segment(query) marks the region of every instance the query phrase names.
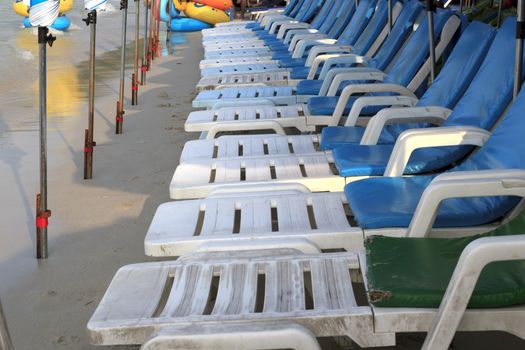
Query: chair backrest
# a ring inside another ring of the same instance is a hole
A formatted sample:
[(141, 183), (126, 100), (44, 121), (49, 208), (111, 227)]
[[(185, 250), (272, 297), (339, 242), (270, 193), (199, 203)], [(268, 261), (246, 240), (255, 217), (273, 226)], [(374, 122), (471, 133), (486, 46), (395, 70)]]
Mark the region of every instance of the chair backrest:
[(410, 0), (405, 2), (402, 10), (394, 23), (391, 31), (371, 61), (370, 65), (384, 71), (413, 30), (414, 22), (422, 12), (424, 6), (419, 2), (414, 0)]
[[(392, 66), (388, 69), (388, 73), (384, 81), (386, 83), (392, 83), (407, 86), (411, 81), (424, 63), (429, 55), (428, 24), (428, 18), (425, 18), (414, 33), (408, 40), (406, 44), (400, 51), (399, 55), (395, 57)], [(454, 15), (454, 11), (438, 9), (434, 16), (434, 30), (436, 43), (440, 36), (442, 29), (449, 18)]]
[[(480, 22), (472, 22), (465, 30), (456, 44), (444, 66), (432, 84), (418, 102), (416, 106), (437, 106), (453, 108), (469, 88), (471, 82), (479, 76), (483, 76), (493, 73), (492, 64), (505, 60), (504, 55), (509, 55), (508, 50), (502, 50), (501, 44), (510, 40), (508, 33), (503, 34), (500, 32), (497, 39), (493, 41), (496, 31), (493, 27)], [(443, 153), (439, 158), (430, 155), (434, 152), (427, 149), (417, 150), (414, 154), (420, 155), (419, 159), (428, 159), (427, 166), (427, 171), (445, 166), (462, 157), (469, 149), (464, 148), (465, 153)], [(400, 134), (406, 130), (414, 128), (431, 127), (426, 123), (406, 123), (389, 125), (385, 128), (381, 138), (381, 142), (387, 142), (395, 140)], [(505, 83), (505, 74), (492, 78), (491, 91), (501, 88)], [(474, 96), (482, 94), (483, 88), (476, 84), (467, 102)], [(494, 102), (494, 98), (486, 101), (477, 101), (477, 105), (470, 108), (483, 108), (486, 103), (490, 104)], [(464, 103), (465, 107), (472, 105)], [(456, 147), (450, 149), (456, 150)], [(444, 154), (447, 154), (446, 160)]]
[(301, 1), (299, 0), (290, 0), (290, 1), (286, 7), (285, 7), (284, 11), (284, 15), (289, 16), (298, 4)]
[(511, 101), (513, 89), (515, 41), (515, 27), (516, 19), (512, 17), (504, 21), (495, 38), (491, 48), (484, 61), (478, 73), (469, 86), (467, 90), (455, 107), (453, 112), (445, 123), (444, 126), (465, 125), (475, 126), (487, 129), (491, 129)]
[[(319, 31), (323, 33), (327, 33), (328, 31), (325, 27), (332, 21), (332, 17), (329, 16), (334, 12), (334, 7), (338, 7), (341, 6), (341, 3), (334, 0), (326, 0), (326, 1), (321, 8), (315, 17), (310, 26), (315, 29), (319, 29)], [(325, 28), (324, 32), (321, 28)]]
[(309, 5), (308, 2), (308, 0), (298, 0), (294, 8), (290, 10), (289, 17), (297, 18), (298, 15), (300, 11), (304, 8)]
[(342, 2), (341, 0), (327, 0), (312, 22), (311, 27), (315, 29), (318, 29), (320, 33), (327, 33), (334, 24), (336, 19), (335, 15), (339, 10), (341, 6)]
[(356, 0), (343, 0), (342, 6), (336, 15), (336, 20), (334, 25), (328, 33), (329, 38), (338, 38), (343, 32), (347, 26), (356, 10)]
[[(477, 152), (472, 155), (461, 164), (450, 171), (467, 171), (493, 169), (525, 169), (525, 137), (522, 136), (525, 129), (525, 89), (522, 89), (516, 100), (513, 103), (487, 142)], [(520, 198), (514, 197), (483, 197), (481, 198), (473, 198), (463, 199), (466, 205), (475, 206), (484, 212), (484, 219), (488, 222), (497, 220), (509, 213), (520, 202)], [(510, 78), (507, 82), (512, 86), (514, 79)], [(508, 56), (514, 57), (514, 49), (512, 54)], [(512, 71), (513, 65), (509, 64)]]
[(490, 48), (492, 55), (498, 55), (497, 49), (500, 45), (491, 46), (496, 34), (495, 28), (486, 24), (480, 22), (474, 21), (463, 31), (459, 39), (443, 67), (433, 82), (418, 102), (417, 106), (439, 106), (452, 108), (456, 105), (467, 89), (479, 70)]
[[(378, 0), (374, 13), (372, 17), (366, 27), (363, 31), (354, 45), (354, 52), (359, 55), (363, 55), (369, 50), (372, 45), (374, 41), (378, 36), (386, 24), (388, 20), (388, 9), (387, 0)], [(392, 7), (397, 2), (392, 1)]]
[(342, 45), (354, 45), (357, 40), (372, 16), (374, 11), (377, 0), (360, 0), (355, 12), (347, 26), (345, 30), (340, 37), (337, 42), (337, 44)]
[(306, 1), (306, 6), (303, 11), (299, 11), (297, 19), (301, 22), (307, 22), (311, 21), (318, 12), (323, 3), (323, 0), (310, 0)]

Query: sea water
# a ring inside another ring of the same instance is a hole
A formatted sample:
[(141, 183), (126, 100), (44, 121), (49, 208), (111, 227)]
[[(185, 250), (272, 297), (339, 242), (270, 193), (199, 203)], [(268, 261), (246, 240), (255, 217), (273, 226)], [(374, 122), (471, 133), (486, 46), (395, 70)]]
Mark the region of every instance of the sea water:
[[(21, 131), (35, 131), (38, 127), (38, 49), (37, 28), (23, 29), (23, 18), (12, 11), (12, 1), (0, 0), (0, 139), (6, 132)], [(57, 38), (52, 47), (47, 46), (47, 102), (48, 120), (51, 125), (62, 123), (72, 118), (85, 117), (79, 115), (87, 100), (89, 69), (90, 29), (82, 20), (87, 13), (83, 8), (83, 1), (76, 1), (72, 10), (66, 14), (73, 23), (67, 32), (52, 31)], [(119, 9), (119, 2), (109, 2), (105, 12), (99, 13), (97, 26), (96, 65), (96, 95), (101, 96), (116, 92), (107, 83), (112, 79), (118, 79), (120, 60), (122, 13)], [(135, 6), (141, 2), (129, 1), (127, 28), (127, 52), (126, 63), (128, 70), (126, 76), (128, 86), (134, 61), (135, 15)], [(142, 6), (140, 36), (142, 39), (144, 11)], [(143, 50), (140, 44), (140, 55)]]

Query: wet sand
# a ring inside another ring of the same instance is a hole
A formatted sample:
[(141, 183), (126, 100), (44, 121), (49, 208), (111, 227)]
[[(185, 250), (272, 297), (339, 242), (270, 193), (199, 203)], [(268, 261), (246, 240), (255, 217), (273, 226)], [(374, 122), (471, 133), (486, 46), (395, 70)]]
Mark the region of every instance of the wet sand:
[[(38, 135), (33, 125), (8, 129), (0, 140), (0, 190), (4, 199), (0, 216), (0, 295), (16, 349), (93, 349), (87, 342), (86, 324), (117, 269), (123, 265), (147, 260), (143, 252), (143, 241), (146, 230), (157, 206), (168, 199), (168, 185), (179, 158), (182, 146), (192, 136), (183, 132), (184, 121), (191, 109), (194, 87), (198, 79), (198, 58), (202, 56), (201, 45), (182, 44), (177, 47), (177, 54), (156, 59), (146, 87), (140, 89), (139, 106), (130, 107), (128, 79), (126, 93), (126, 115), (123, 135), (114, 135), (115, 104), (118, 79), (105, 81), (107, 94), (96, 99), (94, 180), (83, 181), (83, 136), (87, 115), (85, 102), (80, 104), (77, 117), (49, 127), (49, 207), (53, 212), (49, 229), (49, 260), (40, 261), (35, 260), (34, 196), (38, 189)], [(2, 107), (2, 114), (14, 115), (26, 109)], [(200, 42), (200, 35), (196, 33), (188, 36), (194, 44)]]
[[(125, 264), (148, 261), (143, 252), (144, 235), (158, 205), (168, 200), (168, 185), (185, 142), (196, 137), (183, 131), (183, 124), (191, 108), (195, 85), (199, 78), (198, 63), (202, 56), (199, 33), (187, 35), (189, 42), (177, 45), (175, 54), (156, 59), (147, 86), (140, 89), (139, 106), (131, 107), (127, 88), (126, 115), (123, 135), (114, 135), (115, 100), (119, 82), (115, 79), (107, 79), (96, 101), (96, 118), (94, 180), (83, 181), (83, 131), (85, 127), (86, 106), (83, 101), (74, 106), (79, 109), (77, 118), (66, 118), (59, 123), (51, 123), (49, 133), (49, 208), (53, 211), (49, 231), (50, 257), (44, 261), (34, 260), (34, 194), (38, 191), (37, 133), (32, 122), (25, 129), (23, 120), (0, 137), (0, 190), (4, 197), (0, 218), (0, 295), (16, 349), (101, 349), (87, 344), (86, 324), (97, 305), (117, 269)], [(524, 349), (524, 343), (507, 336), (489, 334), (461, 335), (455, 339), (455, 349)], [(419, 349), (422, 337), (411, 335), (399, 339), (399, 349)], [(326, 349), (355, 349), (349, 344), (327, 340), (323, 342)], [(2, 115), (16, 116), (20, 113), (27, 113), (27, 109), (9, 106), (1, 109)], [(138, 347), (113, 347), (113, 349), (138, 349)]]

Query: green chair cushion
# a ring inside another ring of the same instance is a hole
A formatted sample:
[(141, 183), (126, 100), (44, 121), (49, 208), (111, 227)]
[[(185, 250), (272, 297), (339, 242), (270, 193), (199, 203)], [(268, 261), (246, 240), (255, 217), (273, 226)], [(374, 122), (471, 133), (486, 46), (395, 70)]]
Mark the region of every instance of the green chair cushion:
[[(439, 306), (460, 256), (465, 247), (474, 240), (483, 237), (516, 234), (525, 234), (525, 214), (522, 215), (494, 231), (485, 234), (468, 237), (447, 239), (439, 238), (397, 238), (378, 236), (372, 237), (365, 242), (367, 258), (368, 293), (370, 301), (373, 305), (383, 307), (408, 307), (435, 308)], [(525, 261), (510, 261), (508, 262), (497, 262), (487, 265), (481, 274), (469, 303), (468, 308), (491, 308), (525, 304)]]

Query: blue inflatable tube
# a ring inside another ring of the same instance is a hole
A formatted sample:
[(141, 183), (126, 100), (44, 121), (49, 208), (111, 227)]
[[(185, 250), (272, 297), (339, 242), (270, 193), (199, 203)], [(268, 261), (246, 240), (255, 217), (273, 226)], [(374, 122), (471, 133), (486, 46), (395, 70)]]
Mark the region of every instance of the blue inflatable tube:
[(187, 17), (178, 17), (171, 20), (171, 26), (170, 30), (176, 32), (189, 32), (198, 31), (209, 28), (214, 27), (209, 24), (196, 19), (191, 18)]
[[(169, 18), (168, 5), (168, 0), (161, 0), (160, 7), (160, 20), (167, 23)], [(173, 2), (171, 4), (171, 15), (172, 19), (177, 17), (179, 15), (179, 11), (175, 8)]]
[[(70, 28), (71, 22), (65, 15), (64, 15), (58, 17), (53, 25), (51, 25), (51, 28), (56, 30), (65, 31)], [(31, 28), (32, 26), (30, 25), (29, 18), (27, 17), (25, 18), (24, 19), (23, 24), (25, 28)]]

